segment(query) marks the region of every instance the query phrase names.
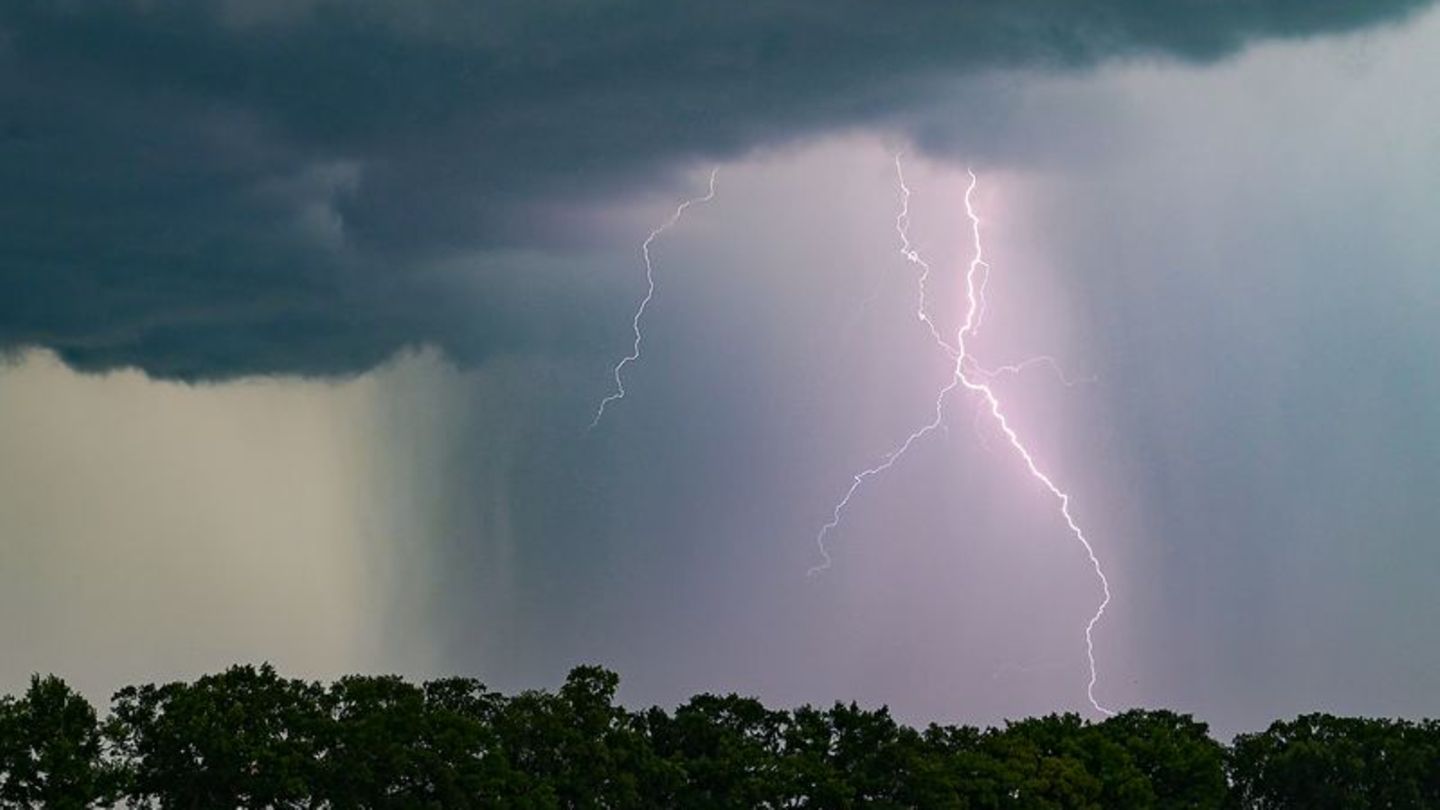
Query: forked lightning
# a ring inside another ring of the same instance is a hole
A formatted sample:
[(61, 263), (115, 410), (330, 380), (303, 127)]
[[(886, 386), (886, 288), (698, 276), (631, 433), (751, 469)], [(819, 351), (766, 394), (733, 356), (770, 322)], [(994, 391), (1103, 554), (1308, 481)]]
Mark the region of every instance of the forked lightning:
[(965, 316), (953, 343), (946, 341), (929, 313), (926, 296), (931, 267), (910, 244), (909, 235), (911, 192), (905, 182), (900, 157), (896, 156), (896, 170), (903, 203), (895, 224), (905, 259), (921, 268), (918, 284), (918, 317), (929, 329), (934, 341), (955, 363), (952, 375), (937, 394), (932, 420), (913, 432), (877, 464), (856, 474), (844, 495), (835, 506), (830, 520), (820, 528), (816, 540), (822, 561), (808, 571), (812, 576), (830, 567), (832, 560), (826, 542), (830, 533), (839, 527), (846, 509), (865, 482), (893, 467), (916, 442), (943, 425), (946, 398), (959, 386), (979, 396), (984, 410), (988, 412), (1033, 479), (1040, 483), (1056, 501), (1070, 534), (1082, 545), (1100, 583), (1103, 598), (1084, 628), (1089, 676), (1086, 689), (1087, 698), (1097, 713), (1114, 714), (1094, 697), (1098, 679), (1093, 634), (1112, 598), (1108, 579), (1090, 541), (1071, 513), (1071, 497), (1042, 470), (1009, 421), (998, 396), (987, 381), (1002, 373), (1018, 373), (1029, 366), (1043, 363), (1059, 370), (1053, 358), (1040, 357), (990, 370), (983, 367), (968, 353), (967, 341), (975, 335), (985, 314), (985, 288), (990, 269), (984, 255), (979, 218), (972, 201), (978, 181), (972, 170), (968, 172), (969, 181), (964, 199), (972, 233), (974, 254), (965, 276)]

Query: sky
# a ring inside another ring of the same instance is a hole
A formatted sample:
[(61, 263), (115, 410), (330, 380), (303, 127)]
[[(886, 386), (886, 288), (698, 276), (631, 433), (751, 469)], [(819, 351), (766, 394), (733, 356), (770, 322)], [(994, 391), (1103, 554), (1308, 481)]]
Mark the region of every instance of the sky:
[[(1437, 716), (1440, 519), (1440, 231), (1435, 220), (1440, 157), (1440, 13), (1429, 2), (1001, 2), (874, 4), (789, 1), (743, 10), (628, 3), (19, 1), (0, 13), (0, 688), (52, 670), (100, 700), (123, 684), (196, 676), (239, 661), (269, 660), (296, 676), (326, 678), (353, 671), (473, 675), (502, 690), (552, 686), (582, 662), (616, 668), (626, 703), (672, 705), (699, 691), (741, 691), (784, 706), (840, 699), (887, 705), (906, 722), (977, 722), (1090, 707), (1084, 629), (1102, 594), (1083, 549), (973, 395), (947, 398), (944, 424), (856, 492), (827, 541), (832, 565), (814, 577), (817, 533), (853, 480), (929, 419), (952, 365), (916, 317), (918, 268), (900, 253), (898, 157), (911, 192), (909, 238), (932, 267), (927, 300), (938, 328), (952, 335), (965, 317), (964, 274), (975, 252), (964, 202), (970, 175), (989, 271), (984, 328), (966, 345), (986, 365), (1054, 358), (993, 383), (1018, 435), (1071, 502), (1114, 592), (1095, 633), (1096, 697), (1107, 708), (1167, 707), (1196, 714), (1224, 736), (1300, 712)], [(704, 196), (713, 169), (716, 193), (650, 242), (656, 293), (643, 315), (643, 355), (624, 369), (626, 396), (587, 429), (631, 343), (631, 318), (647, 287), (641, 244), (685, 200)]]

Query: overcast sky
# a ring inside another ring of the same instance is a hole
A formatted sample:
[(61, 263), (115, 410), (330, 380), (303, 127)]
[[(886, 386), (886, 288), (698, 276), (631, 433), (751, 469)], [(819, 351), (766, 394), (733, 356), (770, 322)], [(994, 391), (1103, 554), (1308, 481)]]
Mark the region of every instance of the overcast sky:
[[(1050, 354), (1074, 384), (1038, 366), (995, 386), (1041, 466), (1065, 489), (1110, 578), (1115, 598), (1095, 632), (1099, 700), (1110, 707), (1165, 706), (1195, 713), (1225, 735), (1301, 711), (1437, 715), (1440, 544), (1440, 226), (1440, 15), (1422, 2), (1369, 2), (822, 4), (797, 0), (745, 11), (693, 11), (653, 3), (147, 2), (21, 2), (0, 10), (0, 425), (0, 686), (15, 690), (32, 671), (56, 671), (98, 697), (127, 682), (191, 676), (238, 661), (267, 659), (298, 675), (327, 677), (353, 670), (472, 674), (504, 689), (552, 685), (579, 662), (616, 667), (629, 703), (672, 703), (700, 690), (746, 691), (783, 704), (849, 699), (888, 704), (905, 720), (983, 722), (1053, 710), (1087, 711), (1084, 627), (1100, 596), (1095, 574), (1049, 498), (965, 395), (948, 400), (946, 425), (858, 492), (829, 543), (834, 565), (813, 579), (816, 533), (856, 474), (926, 421), (950, 367), (915, 317), (916, 267), (899, 254), (897, 153), (912, 191), (910, 238), (934, 267), (930, 301), (942, 330), (959, 326), (972, 243), (963, 201), (970, 167), (991, 275), (985, 328), (969, 348), (992, 366)], [(658, 292), (646, 311), (644, 355), (625, 370), (627, 394), (587, 433), (646, 286), (640, 243), (717, 169), (715, 194), (651, 244)]]

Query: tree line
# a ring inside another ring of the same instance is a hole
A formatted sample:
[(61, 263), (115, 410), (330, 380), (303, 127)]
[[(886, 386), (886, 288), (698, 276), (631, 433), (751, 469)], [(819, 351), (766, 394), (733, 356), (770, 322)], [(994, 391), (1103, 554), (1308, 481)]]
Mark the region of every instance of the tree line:
[(414, 684), (393, 676), (351, 676), (326, 684), (284, 678), (268, 666), (239, 666), (189, 682), (127, 687), (115, 694), (106, 717), (57, 677), (34, 677), (23, 696), (0, 698), (0, 806), (20, 808), (156, 807), (163, 808), (947, 808), (1086, 809), (1440, 808), (1440, 723), (1305, 715), (1222, 745), (1201, 721), (1166, 710), (1131, 710), (1095, 723), (1067, 713), (1015, 721), (999, 728), (935, 725), (920, 730), (896, 722), (884, 708), (872, 710), (849, 704), (776, 711), (749, 697), (703, 694), (674, 709), (627, 710), (614, 702), (618, 676), (598, 667), (577, 667), (558, 690), (502, 695), (471, 679), (453, 678)]

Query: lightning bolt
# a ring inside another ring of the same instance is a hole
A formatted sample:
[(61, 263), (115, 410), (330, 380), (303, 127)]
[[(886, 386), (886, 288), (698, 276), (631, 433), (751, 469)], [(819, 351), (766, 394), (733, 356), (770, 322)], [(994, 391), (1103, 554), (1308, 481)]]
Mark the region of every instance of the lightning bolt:
[(908, 236), (910, 221), (909, 204), (912, 193), (905, 181), (901, 160), (902, 154), (897, 154), (894, 160), (897, 179), (901, 192), (902, 208), (896, 218), (895, 227), (901, 243), (901, 254), (907, 261), (920, 267), (921, 271), (917, 283), (918, 294), (917, 313), (919, 320), (926, 325), (935, 343), (952, 358), (959, 358), (960, 351), (945, 341), (928, 312), (927, 301), (927, 286), (931, 270), (930, 266), (912, 245)]
[[(817, 533), (816, 544), (822, 561), (807, 571), (807, 576), (813, 577), (830, 568), (833, 561), (827, 545), (828, 535), (839, 527), (852, 499), (868, 480), (877, 476), (894, 466), (914, 444), (942, 426), (944, 419), (944, 400), (961, 383), (957, 372), (937, 394), (932, 420), (911, 433), (898, 445), (884, 455), (879, 463), (854, 475), (848, 489), (834, 507), (831, 518)], [(894, 159), (897, 179), (901, 193), (901, 209), (895, 220), (895, 227), (900, 243), (900, 252), (906, 261), (919, 267), (917, 313), (918, 318), (927, 328), (938, 347), (958, 363), (962, 359), (961, 350), (949, 344), (943, 337), (929, 313), (927, 305), (927, 285), (932, 268), (909, 240), (910, 213), (909, 204), (912, 192), (905, 181), (900, 153)]]
[(646, 273), (647, 290), (637, 307), (632, 318), (633, 342), (631, 352), (620, 360), (613, 369), (614, 390), (602, 399), (589, 426), (589, 430), (593, 430), (599, 425), (608, 405), (625, 397), (622, 373), (626, 366), (640, 359), (642, 343), (641, 321), (654, 296), (656, 288), (653, 263), (650, 251), (651, 245), (664, 233), (679, 222), (687, 209), (694, 205), (711, 201), (715, 195), (716, 180), (719, 168), (715, 167), (710, 171), (707, 192), (702, 196), (686, 199), (677, 206), (669, 218), (650, 232), (642, 243), (641, 250)]
[(964, 199), (967, 215), (970, 219), (975, 252), (966, 276), (967, 308), (965, 320), (958, 332), (956, 344), (959, 354), (955, 368), (955, 379), (968, 390), (980, 395), (986, 403), (993, 418), (1034, 479), (1043, 485), (1058, 502), (1061, 514), (1071, 534), (1082, 546), (1100, 583), (1103, 596), (1095, 612), (1086, 624), (1085, 634), (1089, 679), (1087, 683), (1087, 697), (1094, 710), (1108, 716), (1115, 713), (1097, 701), (1094, 694), (1098, 676), (1094, 651), (1093, 630), (1103, 616), (1112, 598), (1109, 581), (1091, 543), (1071, 513), (1071, 496), (1059, 487), (1037, 464), (1033, 456), (1009, 422), (996, 395), (989, 385), (974, 378), (966, 372), (967, 359), (966, 340), (978, 326), (983, 300), (977, 293), (977, 275), (982, 267), (985, 271), (979, 284), (982, 296), (984, 278), (988, 276), (988, 267), (985, 263), (980, 228), (981, 221), (973, 206), (973, 193), (978, 181), (974, 173), (967, 169), (970, 181)]
[(1102, 588), (1102, 600), (1084, 628), (1089, 676), (1086, 691), (1088, 701), (1099, 714), (1108, 715), (1115, 713), (1096, 700), (1095, 689), (1098, 677), (1093, 638), (1094, 629), (1104, 615), (1112, 597), (1108, 579), (1090, 541), (1071, 513), (1071, 496), (1059, 487), (1041, 468), (1010, 422), (997, 395), (985, 380), (1006, 372), (1019, 373), (1030, 365), (1045, 363), (1060, 371), (1053, 358), (1040, 357), (992, 370), (984, 369), (968, 352), (967, 341), (976, 335), (985, 313), (985, 289), (990, 269), (984, 255), (979, 218), (972, 201), (978, 178), (967, 168), (969, 181), (963, 201), (971, 225), (974, 253), (965, 276), (966, 311), (953, 345), (944, 339), (928, 313), (925, 290), (931, 267), (910, 244), (908, 235), (910, 190), (905, 182), (899, 154), (894, 161), (902, 196), (902, 208), (896, 222), (903, 257), (920, 267), (918, 318), (928, 327), (934, 341), (955, 363), (951, 378), (936, 396), (933, 419), (913, 432), (877, 464), (853, 476), (849, 488), (833, 509), (831, 520), (821, 527), (816, 540), (822, 561), (807, 572), (812, 576), (831, 567), (832, 559), (826, 544), (829, 533), (839, 526), (852, 498), (868, 480), (890, 469), (916, 443), (943, 424), (946, 398), (959, 386), (977, 396), (1033, 479), (1042, 485), (1056, 501), (1067, 528), (1086, 553)]
[(991, 368), (985, 368), (976, 363), (972, 363), (972, 367), (975, 372), (991, 379), (1006, 375), (1018, 375), (1032, 367), (1041, 366), (1048, 367), (1066, 388), (1072, 388), (1082, 383), (1098, 383), (1099, 377), (1095, 375), (1091, 375), (1081, 378), (1072, 378), (1054, 357), (1047, 355), (1039, 355), (1019, 362)]

